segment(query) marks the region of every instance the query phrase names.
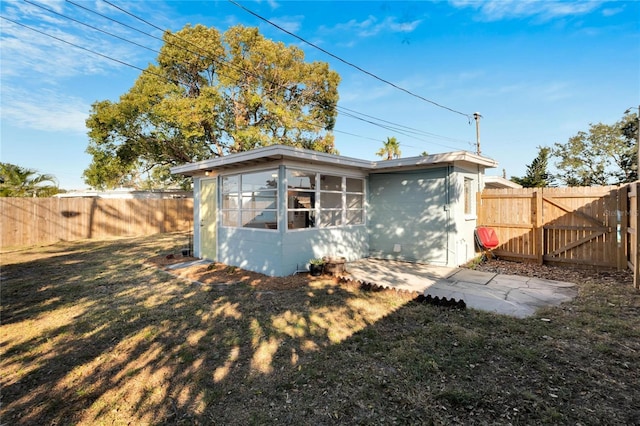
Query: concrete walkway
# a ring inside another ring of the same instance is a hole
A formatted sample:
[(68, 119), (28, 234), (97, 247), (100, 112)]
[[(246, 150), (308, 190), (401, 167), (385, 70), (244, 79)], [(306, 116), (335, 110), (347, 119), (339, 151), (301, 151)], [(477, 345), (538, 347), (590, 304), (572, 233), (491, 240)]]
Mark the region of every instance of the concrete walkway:
[(420, 292), (427, 296), (459, 300), (463, 299), (467, 307), (522, 318), (533, 315), (539, 307), (552, 306), (573, 300), (577, 295), (576, 284), (522, 276), (498, 274), (459, 268), (454, 268), (394, 261), (371, 259), (363, 259), (346, 264), (348, 278), (385, 287)]

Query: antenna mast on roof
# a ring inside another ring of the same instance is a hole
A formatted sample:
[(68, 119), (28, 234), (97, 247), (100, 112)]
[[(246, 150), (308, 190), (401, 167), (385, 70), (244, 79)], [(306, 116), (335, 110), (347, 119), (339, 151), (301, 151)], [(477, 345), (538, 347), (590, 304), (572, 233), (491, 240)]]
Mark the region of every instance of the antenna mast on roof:
[(473, 113), (473, 115), (476, 122), (476, 145), (477, 151), (476, 149), (478, 155), (481, 155), (480, 140), (480, 118), (482, 118), (482, 115), (478, 112)]

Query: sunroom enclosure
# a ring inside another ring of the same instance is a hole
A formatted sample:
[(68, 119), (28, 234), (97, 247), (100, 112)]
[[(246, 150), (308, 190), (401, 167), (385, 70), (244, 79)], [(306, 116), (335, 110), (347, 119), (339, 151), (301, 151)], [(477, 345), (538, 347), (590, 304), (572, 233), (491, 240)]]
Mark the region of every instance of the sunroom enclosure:
[(221, 174), (212, 178), (218, 180), (219, 224), (216, 235), (198, 235), (194, 242), (198, 257), (211, 258), (199, 249), (203, 244), (203, 239), (217, 237), (217, 256), (213, 260), (272, 275), (287, 275), (299, 270), (305, 269), (310, 259), (329, 255), (340, 256), (353, 260), (366, 256), (367, 251), (366, 212), (366, 180), (364, 176), (344, 173), (339, 170), (324, 172), (304, 167), (280, 165), (276, 168), (271, 167), (235, 173)]

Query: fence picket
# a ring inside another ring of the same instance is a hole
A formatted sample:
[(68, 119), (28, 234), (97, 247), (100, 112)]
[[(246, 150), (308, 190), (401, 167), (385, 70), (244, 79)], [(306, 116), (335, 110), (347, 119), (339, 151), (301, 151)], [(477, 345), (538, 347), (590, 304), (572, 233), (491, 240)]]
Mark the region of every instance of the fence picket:
[(193, 199), (186, 198), (178, 199), (109, 199), (87, 198), (0, 198), (0, 248), (19, 247), (90, 238), (144, 235), (167, 232), (190, 231), (193, 218)]

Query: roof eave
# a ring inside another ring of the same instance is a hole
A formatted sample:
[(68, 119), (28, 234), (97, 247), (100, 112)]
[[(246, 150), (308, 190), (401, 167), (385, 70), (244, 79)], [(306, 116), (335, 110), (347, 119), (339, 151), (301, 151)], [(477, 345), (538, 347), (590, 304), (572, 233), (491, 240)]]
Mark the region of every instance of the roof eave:
[(435, 165), (458, 162), (465, 162), (482, 166), (486, 168), (494, 168), (499, 165), (495, 160), (465, 151), (458, 151), (456, 152), (434, 154), (426, 156), (412, 157), (372, 162), (372, 168), (377, 170), (397, 168)]
[(174, 174), (182, 174), (187, 176), (191, 176), (237, 164), (246, 163), (263, 159), (270, 159), (274, 160), (287, 159), (307, 161), (365, 169), (371, 169), (371, 162), (363, 160), (299, 148), (280, 145), (275, 145), (226, 156), (220, 157), (182, 165), (173, 167), (169, 170)]
[(327, 164), (372, 171), (420, 167), (458, 162), (465, 162), (489, 168), (497, 167), (498, 163), (495, 160), (465, 151), (461, 151), (423, 156), (380, 161), (370, 161), (282, 145), (274, 145), (253, 150), (230, 155), (177, 166), (170, 169), (171, 173), (192, 176), (215, 170), (267, 159), (275, 161), (284, 159), (308, 161), (321, 164)]

